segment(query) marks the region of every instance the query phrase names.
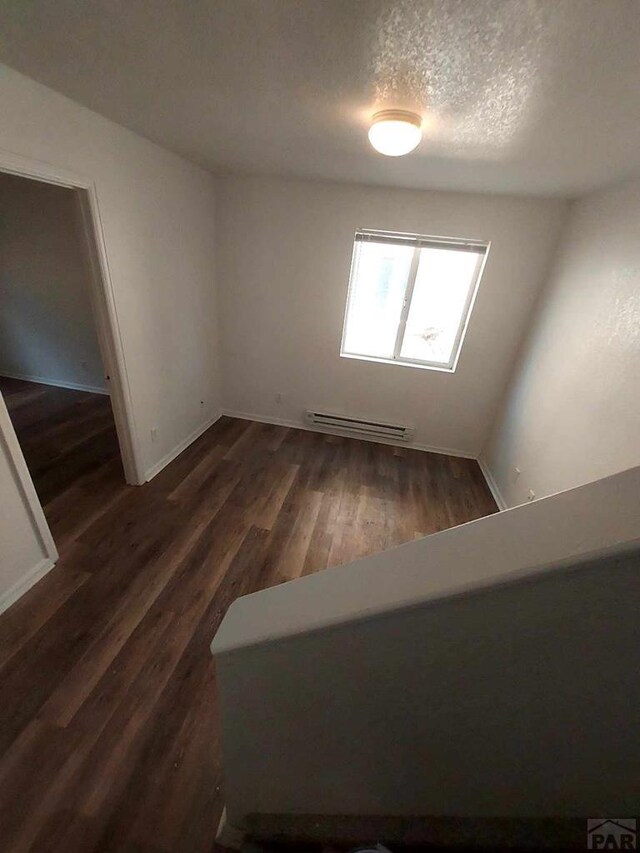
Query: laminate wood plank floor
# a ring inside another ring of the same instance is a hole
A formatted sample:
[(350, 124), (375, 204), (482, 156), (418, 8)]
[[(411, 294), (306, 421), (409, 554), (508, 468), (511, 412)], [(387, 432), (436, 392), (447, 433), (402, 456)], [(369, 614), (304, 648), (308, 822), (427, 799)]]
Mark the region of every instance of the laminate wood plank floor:
[(0, 377), (0, 387), (39, 497), (44, 508), (65, 492), (85, 474), (100, 467), (102, 463), (110, 461), (120, 482), (124, 482), (113, 415), (109, 396), (61, 388), (19, 380)]
[(241, 595), (340, 564), (497, 511), (476, 461), (223, 417), (144, 487), (125, 486), (114, 434), (101, 407), (109, 399), (37, 386), (24, 387), (1, 380), (2, 387), (60, 553), (58, 565), (0, 618), (0, 846), (3, 851), (87, 853), (113, 851), (210, 853), (223, 803), (213, 661), (207, 647), (230, 603)]

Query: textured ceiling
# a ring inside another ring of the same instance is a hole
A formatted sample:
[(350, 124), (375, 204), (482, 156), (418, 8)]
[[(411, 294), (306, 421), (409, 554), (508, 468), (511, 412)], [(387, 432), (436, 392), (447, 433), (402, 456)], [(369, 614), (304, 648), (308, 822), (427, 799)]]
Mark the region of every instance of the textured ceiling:
[[(640, 0), (252, 0), (0, 0), (0, 60), (152, 139), (218, 172), (247, 172), (343, 180), (407, 187), (575, 195), (640, 173)], [(394, 106), (417, 109), (426, 116), (424, 140), (416, 152), (404, 158), (388, 159), (370, 150), (366, 135), (369, 117), (377, 109)]]

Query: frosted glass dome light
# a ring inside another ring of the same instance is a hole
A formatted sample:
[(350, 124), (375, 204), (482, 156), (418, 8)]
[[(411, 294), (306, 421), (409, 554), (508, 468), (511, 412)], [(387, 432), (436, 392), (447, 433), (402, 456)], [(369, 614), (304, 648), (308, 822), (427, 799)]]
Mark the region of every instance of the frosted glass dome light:
[(374, 114), (368, 136), (372, 146), (379, 152), (387, 156), (401, 156), (407, 154), (416, 148), (422, 137), (422, 120), (420, 116), (412, 112), (401, 110), (385, 110)]

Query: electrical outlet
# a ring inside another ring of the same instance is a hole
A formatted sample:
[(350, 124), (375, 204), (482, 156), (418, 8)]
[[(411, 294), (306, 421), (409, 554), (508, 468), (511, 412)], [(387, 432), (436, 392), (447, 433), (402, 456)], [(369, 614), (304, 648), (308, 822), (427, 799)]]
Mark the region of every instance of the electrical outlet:
[(151, 437), (152, 442), (157, 442), (159, 439), (159, 431), (157, 427), (153, 427), (150, 431)]

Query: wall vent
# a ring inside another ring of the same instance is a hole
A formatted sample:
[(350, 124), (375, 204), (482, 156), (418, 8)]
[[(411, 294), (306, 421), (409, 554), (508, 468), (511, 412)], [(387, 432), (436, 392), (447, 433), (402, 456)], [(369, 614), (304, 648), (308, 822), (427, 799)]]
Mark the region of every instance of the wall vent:
[(336, 415), (332, 414), (314, 411), (307, 411), (305, 419), (311, 426), (357, 435), (390, 439), (405, 442), (412, 441), (414, 429), (409, 427)]

